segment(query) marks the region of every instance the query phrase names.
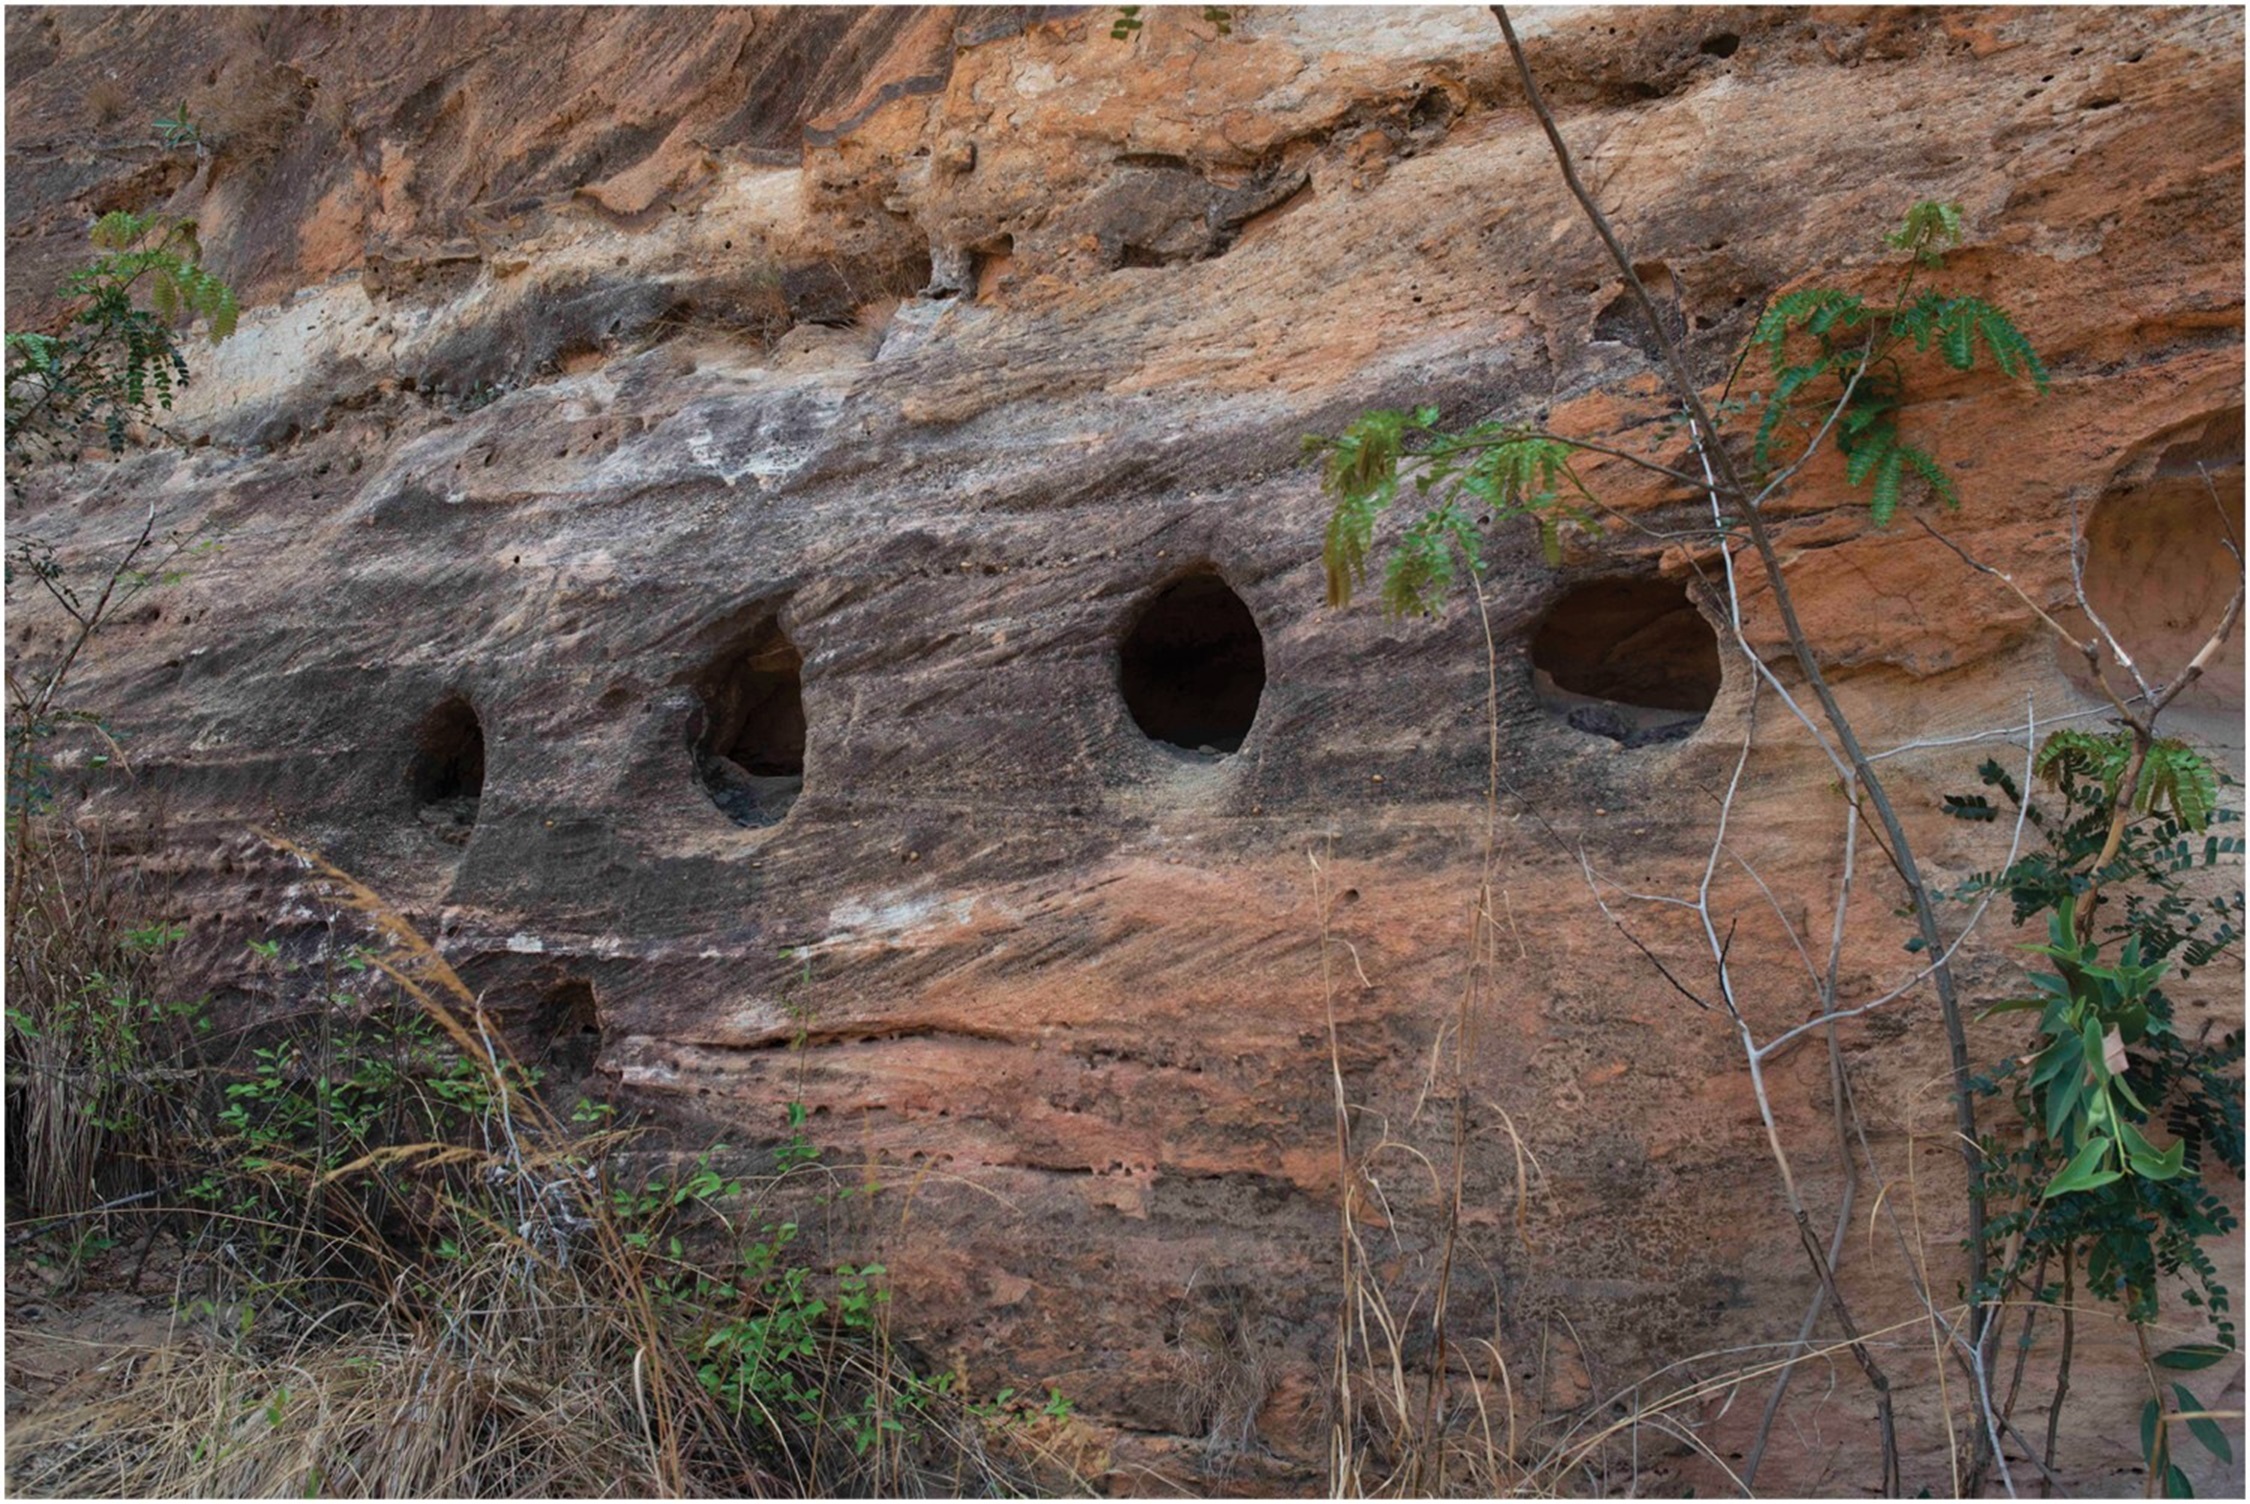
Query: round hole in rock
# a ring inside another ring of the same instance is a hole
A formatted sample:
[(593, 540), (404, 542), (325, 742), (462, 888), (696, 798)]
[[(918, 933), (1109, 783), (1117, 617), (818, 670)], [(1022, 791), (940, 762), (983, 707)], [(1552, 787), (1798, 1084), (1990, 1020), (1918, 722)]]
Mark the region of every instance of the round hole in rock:
[(1149, 738), (1207, 756), (1230, 754), (1242, 746), (1256, 716), (1266, 678), (1262, 635), (1246, 604), (1215, 572), (1204, 570), (1184, 576), (1158, 591), (1140, 611), (1119, 647), (1119, 689), (1136, 724)]
[(456, 693), (445, 698), (424, 717), (417, 731), (408, 779), (418, 820), (450, 844), (464, 844), (477, 819), (485, 770), (484, 740), (479, 719), (467, 698)]
[(552, 1075), (563, 1078), (583, 1078), (593, 1073), (603, 1039), (596, 997), (591, 984), (581, 979), (569, 979), (556, 986), (540, 1001), (537, 1017), (538, 1032), (544, 1036), (545, 1056)]
[[(2181, 674), (2221, 620), (2240, 575), (2227, 541), (2243, 536), (2244, 420), (2241, 408), (2217, 413), (2158, 452), (2152, 472), (2139, 483), (2113, 490), (2095, 504), (2085, 520), (2085, 587), (2090, 603), (2152, 684), (2167, 682)], [(2244, 632), (2238, 625), (2199, 676), (2168, 709), (2165, 722), (2191, 739), (2241, 748), (2245, 671)], [(2083, 691), (2101, 696), (2080, 651), (2062, 646), (2057, 650), (2062, 668)], [(2062, 612), (2062, 623), (2080, 637), (2093, 635), (2081, 612)], [(2126, 676), (2107, 664), (2112, 685), (2122, 684)]]
[(803, 789), (806, 726), (801, 683), (802, 656), (773, 619), (768, 619), (726, 650), (695, 682), (703, 709), (691, 749), (698, 778), (715, 805), (737, 825), (756, 829), (777, 824), (788, 812)]
[(1555, 604), (1535, 631), (1531, 652), (1535, 684), (1541, 704), (1576, 730), (1638, 747), (1683, 739), (1701, 724), (1721, 685), (1717, 637), (1680, 584), (1654, 579), (1617, 578), (1580, 583)]

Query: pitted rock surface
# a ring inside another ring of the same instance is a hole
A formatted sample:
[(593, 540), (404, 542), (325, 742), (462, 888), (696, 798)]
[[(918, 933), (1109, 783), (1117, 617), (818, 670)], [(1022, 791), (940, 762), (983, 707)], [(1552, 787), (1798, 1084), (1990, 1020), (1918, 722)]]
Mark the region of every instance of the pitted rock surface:
[[(504, 1016), (567, 1030), (597, 1087), (645, 1092), (754, 1141), (800, 1092), (828, 1157), (886, 1186), (849, 1234), (894, 1271), (902, 1331), (980, 1383), (1060, 1387), (1126, 1467), (1224, 1488), (1319, 1487), (1345, 1174), (1381, 1181), (1361, 1235), (1402, 1313), (1436, 1275), (1439, 1192), (1413, 1154), (1449, 1143), (1457, 1090), (1471, 1135), (1454, 1325), (1507, 1351), (1526, 1427), (1689, 1355), (1793, 1336), (1811, 1293), (1731, 1032), (1657, 976), (1595, 906), (1580, 862), (1641, 893), (1692, 890), (1742, 735), (1757, 737), (1721, 887), (1746, 1012), (1765, 1035), (1808, 1017), (1812, 996), (1782, 919), (1823, 938), (1843, 823), (1830, 766), (1731, 651), (1706, 719), (1678, 739), (1587, 727), (1537, 684), (1527, 645), (1572, 584), (1652, 576), (1689, 590), (1700, 555), (1625, 525), (1570, 534), (1560, 569), (1503, 533), (1476, 609), (1425, 622), (1321, 609), (1323, 500), (1299, 442), (1377, 404), (1511, 417), (1641, 450), (1671, 415), (1610, 268), (1569, 201), (1484, 11), (1242, 10), (1225, 38), (1181, 8), (1117, 45), (1103, 10), (285, 12), (247, 23), (199, 11), (12, 7), (7, 15), (9, 326), (35, 323), (104, 208), (185, 212), (246, 308), (176, 413), (196, 446), (33, 476), (8, 522), (84, 559), (158, 519), (219, 546), (98, 643), (73, 682), (130, 752), (131, 775), (79, 762), (70, 797), (175, 871), (191, 956), (224, 1008), (255, 1012), (243, 940), (315, 934), (319, 916), (252, 826), (312, 845), (416, 917)], [(1972, 230), (1949, 275), (2013, 309), (2056, 377), (2046, 399), (1986, 374), (1918, 378), (1905, 419), (1955, 475), (1965, 505), (1931, 521), (2046, 601), (2064, 593), (2072, 516), (2086, 516), (2154, 653), (2180, 649), (2161, 598), (2225, 591), (2200, 464), (2241, 525), (2243, 21), (2224, 9), (1530, 12), (1528, 44), (1574, 148), (1715, 393), (1767, 298), (1805, 280), (1883, 286), (1882, 233), (1914, 199), (1958, 199)], [(1936, 800), (2040, 723), (2098, 704), (2022, 605), (1912, 524), (1873, 529), (1830, 456), (1800, 477), (1779, 535), (1808, 626), (1941, 882), (1996, 864), (2006, 835), (1940, 819)], [(1261, 635), (1265, 681), (1240, 749), (1151, 741), (1120, 694), (1120, 642), (1159, 591), (1208, 572), (1238, 595)], [(1922, 997), (1845, 1027), (1844, 1059), (1896, 1196), (1910, 1156), (1930, 1264), (1950, 1269), (1960, 1226), (1934, 1004)], [(768, 621), (801, 653), (802, 773), (767, 773), (698, 747), (714, 674)], [(1769, 1491), (1857, 1489), (1873, 1423), (1845, 1380), (1768, 1459)], [(2081, 1350), (2076, 1481), (2124, 1477), (2137, 1361), (2125, 1342)], [(1838, 1197), (1826, 1053), (1813, 1043), (1769, 1067), (1781, 1127), (1816, 1206)], [(481, 787), (418, 806), (411, 773), (425, 716), (456, 695), (481, 732)], [(1182, 1366), (1216, 1302), (1265, 1387), (1247, 1419), (1201, 1413)], [(1903, 976), (1897, 894), (1865, 867), (1843, 965), (1850, 998)], [(1506, 950), (1477, 999), (1465, 1077), (1432, 1065), (1454, 1036), (1486, 843)], [(1598, 458), (1586, 478), (1615, 513), (1659, 534), (1707, 523), (1696, 494)], [(211, 120), (209, 156), (161, 152), (87, 103), (101, 79)], [(1844, 1273), (1869, 1328), (1912, 1316), (1895, 1246), (1861, 1241)], [(2240, 637), (2191, 711), (2240, 758)], [(2018, 938), (1995, 925), (1962, 961), (1974, 1005), (2007, 995)], [(1686, 920), (1637, 911), (1636, 936), (1706, 985)], [(1943, 1438), (1935, 1376), (1898, 1359), (1909, 1434)], [(1744, 563), (1748, 639), (1793, 682), (1762, 580)], [(2190, 1023), (2240, 1024), (2239, 972), (2182, 997)], [(11, 662), (54, 652), (55, 625), (10, 597)], [(1756, 1425), (1748, 1398), (1706, 1433), (1722, 1457)], [(1366, 1170), (1339, 1167), (1337, 1095), (1352, 1118)], [(1654, 1476), (1716, 1489), (1721, 1476), (1685, 1455)]]

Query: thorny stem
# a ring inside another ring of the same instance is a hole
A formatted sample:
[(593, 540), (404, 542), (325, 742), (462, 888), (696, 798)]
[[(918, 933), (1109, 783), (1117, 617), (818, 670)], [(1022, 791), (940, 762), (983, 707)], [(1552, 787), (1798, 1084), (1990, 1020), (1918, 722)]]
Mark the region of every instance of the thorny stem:
[(1725, 831), (1755, 737), (1756, 702), (1754, 697), (1734, 771), (1721, 806), (1719, 822), (1696, 901), (1688, 906), (1696, 911), (1715, 961), (1721, 998), (1740, 1038), (1754, 1096), (1792, 1220), (1828, 1301), (1832, 1302), (1851, 1353), (1876, 1396), (1881, 1445), (1884, 1496), (1896, 1497), (1901, 1481), (1893, 1407), (1888, 1379), (1861, 1336), (1835, 1279), (1833, 1261), (1822, 1248), (1814, 1232), (1774, 1115), (1764, 1073), (1766, 1051), (1758, 1046), (1750, 1026), (1737, 1005), (1727, 958), (1727, 943), (1718, 936), (1711, 917), (1710, 884), (1725, 841)]
[[(1828, 1046), (1833, 1119), (1845, 1178), (1839, 1200), (1837, 1221), (1826, 1256), (1832, 1269), (1839, 1261), (1859, 1185), (1859, 1168), (1852, 1151), (1854, 1107), (1843, 1061), (1840, 1035), (1832, 1022), (1825, 1032)], [(1860, 822), (1855, 806), (1845, 817), (1844, 858), (1832, 924), (1831, 944), (1826, 974), (1814, 973), (1823, 1013), (1834, 1013), (1842, 946), (1856, 868), (1856, 837)], [(1770, 1394), (1742, 1474), (1745, 1489), (1751, 1487), (1795, 1372), (1795, 1364), (1782, 1369)], [(1819, 1285), (1803, 1320), (1793, 1352), (1805, 1350), (1825, 1308), (1828, 1286)]]
[[(2072, 1361), (2075, 1343), (2074, 1279), (2075, 1273), (2075, 1244), (2066, 1244), (2063, 1256), (2062, 1338), (2057, 1379), (2047, 1418), (2044, 1463), (2050, 1474), (2055, 1461), (2062, 1408), (2069, 1391)], [(2048, 1484), (2043, 1480), (2042, 1489), (2045, 1497)]]
[(2050, 1257), (2049, 1252), (2042, 1252), (2032, 1274), (2031, 1287), (2034, 1293), (2033, 1303), (2025, 1310), (2022, 1331), (2017, 1340), (2017, 1355), (2006, 1399), (2002, 1404), (2000, 1412), (2003, 1417), (2012, 1417), (2021, 1392), (2032, 1349), (2038, 1311), (2036, 1292), (2043, 1288)]
[[(36, 692), (28, 695), (17, 693), (19, 714), (25, 719), (24, 734), (46, 716), (77, 657), (104, 620), (120, 585), (132, 577), (134, 561), (148, 548), (153, 537), (156, 517), (155, 502), (151, 502), (139, 533), (109, 573), (92, 607), (82, 613), (65, 603), (65, 608), (78, 624), (78, 630), (59, 661)], [(54, 585), (42, 574), (41, 581), (53, 593)]]
[[(1967, 1178), (1968, 1286), (1973, 1299), (1980, 1297), (1987, 1275), (1985, 1183), (1973, 1097), (1969, 1089), (1971, 1067), (1958, 996), (1930, 894), (1921, 877), (1907, 834), (1807, 640), (1764, 514), (1722, 443), (1702, 395), (1606, 216), (1579, 179), (1568, 148), (1544, 100), (1504, 6), (1490, 7), (1502, 30), (1532, 110), (1545, 133), (1565, 182), (1617, 265), (1661, 351), (1677, 394), (1689, 412), (1698, 449), (1718, 473), (1721, 491), (1739, 509), (1765, 572), (1790, 649), (1888, 838), (1890, 854), (1907, 889), (1926, 953), (1935, 958), (1931, 975), (1939, 1000), (1951, 1058), (1953, 1103), (1959, 1146)], [(1833, 1278), (1800, 1211), (1800, 1234), (1825, 1281)], [(1984, 1317), (1981, 1305), (1971, 1317), (1973, 1329), (1981, 1333)], [(1878, 1383), (1879, 1398), (1888, 1421), (1888, 1388)], [(1886, 1471), (1890, 1471), (1892, 1438), (1886, 1433)]]
[[(1846, 1119), (1847, 1100), (1841, 1088), (1842, 1065), (1839, 1039), (1833, 1026), (1828, 1032), (1835, 1115), (1846, 1177), (1839, 1199), (1837, 1218), (1826, 1253), (1826, 1262), (1831, 1270), (1838, 1264), (1849, 1227), (1859, 1181), (1857, 1166), (1850, 1149)], [(1761, 1416), (1759, 1426), (1740, 1475), (1745, 1490), (1752, 1488), (1781, 1407), (1798, 1367), (1794, 1361), (1780, 1370)], [(1792, 1357), (1807, 1349), (1828, 1301), (1830, 1283), (1824, 1279), (1817, 1287), (1791, 1350)]]
[(2165, 1485), (2170, 1466), (2168, 1422), (2162, 1386), (2156, 1375), (2145, 1324), (2136, 1321), (2131, 1323), (2141, 1363), (2157, 1406), (2157, 1420), (2154, 1435), (2154, 1449), (2148, 1460), (2145, 1495), (2150, 1498), (2164, 1497), (2167, 1491)]

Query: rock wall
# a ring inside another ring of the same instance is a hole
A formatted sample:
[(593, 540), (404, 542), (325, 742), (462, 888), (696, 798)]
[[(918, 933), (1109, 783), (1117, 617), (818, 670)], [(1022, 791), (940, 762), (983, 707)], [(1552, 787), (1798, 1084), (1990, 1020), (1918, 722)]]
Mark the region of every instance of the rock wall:
[[(1617, 280), (1567, 198), (1484, 10), (1241, 10), (1226, 36), (1182, 8), (1113, 43), (1108, 10), (156, 11), (14, 7), (7, 16), (9, 327), (36, 323), (102, 209), (185, 212), (247, 308), (235, 338), (204, 352), (178, 418), (196, 446), (34, 477), (8, 520), (78, 556), (159, 521), (221, 545), (102, 640), (75, 680), (131, 752), (131, 777), (83, 767), (76, 797), (176, 870), (194, 958), (227, 1008), (256, 1015), (243, 938), (318, 935), (295, 879), (247, 830), (266, 825), (318, 848), (421, 919), (535, 1053), (580, 1051), (598, 1089), (649, 1094), (754, 1140), (799, 1096), (830, 1159), (885, 1185), (838, 1233), (894, 1270), (906, 1335), (981, 1384), (1054, 1384), (1074, 1399), (1131, 1487), (1289, 1488), (1321, 1478), (1343, 1197), (1398, 1312), (1429, 1296), (1457, 1092), (1470, 1135), (1451, 1327), (1506, 1354), (1521, 1424), (1571, 1415), (1668, 1362), (1792, 1335), (1811, 1294), (1731, 1032), (1668, 986), (1594, 904), (1579, 861), (1642, 893), (1692, 889), (1753, 703), (1745, 663), (1713, 649), (1689, 551), (1627, 525), (1576, 533), (1552, 569), (1530, 537), (1499, 539), (1486, 608), (1423, 623), (1322, 609), (1319, 483), (1298, 445), (1375, 404), (1546, 419), (1556, 431), (1645, 447), (1666, 407)], [(1528, 44), (1574, 148), (1714, 390), (1767, 298), (1801, 280), (1882, 276), (1881, 234), (1914, 199), (1959, 200), (1971, 232), (1949, 275), (2014, 309), (2056, 378), (2046, 399), (1985, 374), (1918, 381), (1909, 413), (1963, 493), (1945, 532), (2046, 599), (2065, 591), (2072, 518), (2089, 519), (2096, 591), (2161, 668), (2228, 588), (2203, 466), (2241, 527), (2243, 22), (2224, 9), (1533, 11)], [(1942, 882), (1995, 863), (2005, 836), (1934, 814), (2011, 735), (2097, 703), (2023, 608), (1911, 523), (1875, 530), (1823, 461), (1794, 490), (1781, 535), (1809, 628)], [(1744, 862), (1720, 879), (1747, 1014), (1768, 1035), (1809, 1014), (1812, 996), (1783, 921), (1824, 938), (1843, 820), (1827, 766), (1768, 696), (1734, 829)], [(1910, 1199), (1934, 1278), (1950, 1281), (1960, 1213), (1933, 1002), (1918, 995), (1845, 1029), (1844, 1056), (1893, 1208)], [(1870, 1406), (1844, 1375), (1805, 1385), (1761, 1487), (1834, 1493), (1871, 1482)], [(2072, 1477), (2135, 1490), (2129, 1342), (2082, 1358)], [(1814, 1044), (1774, 1065), (1775, 1102), (1817, 1217), (1840, 1195), (1826, 1055)], [(1863, 869), (1844, 996), (1870, 998), (1902, 978), (1897, 894)], [(1913, 1483), (1947, 1487), (1937, 1386), (1912, 1337), (1894, 1338)], [(1603, 501), (1644, 530), (1694, 527), (1697, 498), (1607, 461), (1587, 472)], [(1911, 1316), (1898, 1242), (1859, 1239), (1846, 1272), (1871, 1327)], [(1234, 664), (1216, 698), (1151, 710), (1120, 691), (1216, 653)], [(2243, 662), (2238, 635), (2193, 712), (2240, 765)], [(1488, 841), (1504, 949), (1467, 1007), (1469, 921)], [(1697, 991), (1710, 977), (1687, 923), (1642, 907), (1632, 928)], [(1974, 1002), (2006, 996), (2017, 964), (1997, 926), (1964, 959)], [(1742, 1447), (1763, 1390), (1692, 1411), (1721, 1457)], [(143, 119), (183, 98), (207, 149), (157, 151)], [(39, 663), (56, 625), (10, 599), (10, 657)], [(2239, 972), (2189, 998), (2194, 1023), (2240, 1024)], [(1750, 577), (1748, 637), (1778, 663), (1779, 628)], [(1724, 1485), (1684, 1455), (1655, 1477)]]

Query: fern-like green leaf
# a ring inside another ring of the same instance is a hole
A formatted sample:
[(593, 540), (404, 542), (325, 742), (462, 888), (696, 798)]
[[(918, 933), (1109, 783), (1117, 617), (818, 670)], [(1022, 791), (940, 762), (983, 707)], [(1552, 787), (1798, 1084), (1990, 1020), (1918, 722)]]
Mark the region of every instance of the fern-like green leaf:
[(206, 318), (211, 342), (216, 343), (230, 336), (236, 330), (239, 311), (236, 295), (230, 287), (215, 277), (204, 276), (199, 280), (197, 307)]
[(1894, 444), (1887, 448), (1875, 468), (1871, 498), (1871, 510), (1873, 521), (1878, 528), (1887, 527), (1900, 503), (1903, 453), (1902, 447)]
[(54, 337), (39, 333), (20, 332), (6, 334), (5, 339), (8, 351), (20, 357), (26, 370), (43, 373), (52, 369), (55, 363), (55, 353), (59, 343)]
[(1335, 439), (1307, 438), (1306, 450), (1325, 455), (1324, 486), (1336, 500), (1323, 540), (1328, 604), (1338, 608), (1348, 604), (1355, 585), (1365, 580), (1375, 519), (1395, 498), (1405, 429), (1413, 419), (1397, 410), (1380, 410), (1364, 414)]
[(2135, 805), (2142, 814), (2160, 805), (2168, 808), (2181, 825), (2199, 834), (2207, 828), (2220, 793), (2217, 775), (2208, 762), (2182, 742), (2167, 738), (2153, 743), (2145, 760)]
[(1948, 508), (1956, 508), (1960, 505), (1958, 493), (1951, 480), (1934, 456), (1916, 447), (1901, 445), (1899, 450), (1906, 462), (1928, 485), (1935, 496)]
[(2085, 778), (2099, 782), (2113, 797), (2131, 752), (2127, 733), (2097, 733), (2065, 728), (2054, 732), (2043, 742), (2034, 762), (2034, 773), (2054, 786), (2063, 787), (2068, 779)]
[(140, 216), (121, 210), (113, 210), (103, 215), (97, 220), (90, 233), (91, 240), (97, 247), (107, 250), (123, 252), (143, 237), (150, 225), (150, 221)]
[(1326, 601), (1331, 608), (1348, 607), (1355, 587), (1364, 581), (1377, 508), (1369, 499), (1344, 497), (1337, 499), (1325, 532), (1323, 555), (1326, 578)]
[(2001, 309), (1970, 299), (1975, 315), (1976, 327), (2003, 373), (2012, 378), (2027, 374), (2037, 391), (2044, 393), (2050, 388), (2049, 374), (2029, 341)]
[[(1928, 308), (1936, 329), (1942, 355), (1954, 369), (1967, 370), (1973, 367), (1977, 342), (1981, 340), (2002, 373), (2012, 379), (2027, 376), (2041, 393), (2048, 389), (2049, 376), (2031, 344), (2004, 311), (1993, 305), (1976, 298), (1939, 298), (1932, 294), (1916, 306)], [(1904, 315), (1894, 320), (1894, 328), (1904, 328)]]
[(1461, 529), (1459, 516), (1450, 508), (1440, 508), (1429, 513), (1405, 531), (1385, 571), (1382, 596), (1386, 612), (1392, 616), (1431, 615), (1439, 611), (1455, 577), (1454, 551)]
[(1478, 454), (1461, 476), (1463, 488), (1493, 509), (1498, 519), (1545, 507), (1554, 501), (1557, 481), (1567, 472), (1573, 450), (1565, 443), (1535, 435), (1510, 433)]
[(1942, 329), (1941, 353), (1948, 363), (1958, 370), (1969, 370), (1974, 362), (1974, 323), (1967, 320), (1956, 320)]
[(1825, 303), (1806, 320), (1806, 332), (1818, 336), (1825, 336), (1835, 329), (1847, 329), (1860, 326), (1866, 321), (1867, 311), (1862, 301), (1855, 296), (1846, 296)]
[(1894, 338), (1911, 339), (1918, 351), (1928, 351), (1936, 331), (1938, 314), (1946, 301), (1940, 294), (1926, 293), (1905, 307), (1893, 311), (1890, 317), (1890, 330)]
[(1811, 329), (1816, 319), (1820, 324), (1815, 333), (1824, 332), (1841, 320), (1851, 324), (1864, 318), (1863, 300), (1834, 288), (1803, 288), (1777, 297), (1768, 306), (1753, 332), (1752, 343), (1766, 347), (1771, 366), (1777, 373), (1785, 368), (1785, 349), (1789, 333), (1800, 326)]
[(1847, 452), (1846, 480), (1853, 486), (1865, 484), (1878, 465), (1895, 447), (1895, 431), (1885, 425), (1868, 429), (1859, 436)]
[(1935, 266), (1941, 263), (1943, 250), (1960, 244), (1963, 238), (1963, 220), (1961, 206), (1952, 202), (1921, 201), (1910, 207), (1900, 230), (1886, 235), (1886, 242), (1894, 248), (1909, 252), (1925, 265)]
[(1755, 438), (1753, 449), (1753, 463), (1760, 471), (1771, 467), (1771, 443), (1779, 423), (1786, 415), (1793, 400), (1802, 389), (1827, 369), (1825, 364), (1784, 368), (1778, 374), (1773, 393), (1767, 402)]

